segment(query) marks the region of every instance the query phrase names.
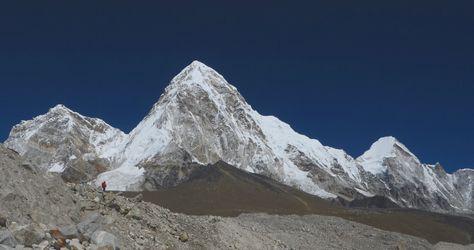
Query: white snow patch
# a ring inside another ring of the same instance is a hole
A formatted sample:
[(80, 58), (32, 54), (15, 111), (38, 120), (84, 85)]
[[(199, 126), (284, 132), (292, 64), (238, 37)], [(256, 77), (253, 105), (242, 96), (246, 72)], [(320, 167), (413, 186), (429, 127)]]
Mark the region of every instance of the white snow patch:
[(55, 163), (49, 167), (48, 172), (52, 172), (61, 173), (65, 170), (65, 165), (62, 163)]
[(108, 190), (119, 191), (134, 191), (138, 184), (142, 183), (144, 179), (143, 177), (144, 169), (136, 167), (125, 166), (125, 167), (118, 168), (101, 174), (96, 178), (95, 184), (98, 186), (104, 181), (106, 181)]
[(367, 197), (373, 197), (376, 195), (371, 193), (356, 187), (356, 189), (355, 187), (356, 191)]

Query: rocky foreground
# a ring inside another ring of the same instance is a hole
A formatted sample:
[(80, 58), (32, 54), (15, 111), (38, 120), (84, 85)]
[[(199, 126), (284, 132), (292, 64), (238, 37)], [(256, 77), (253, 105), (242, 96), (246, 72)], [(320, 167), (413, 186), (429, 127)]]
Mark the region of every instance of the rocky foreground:
[(447, 249), (455, 247), (470, 249), (474, 246), (462, 246), (439, 242), (435, 247), (423, 239), (377, 229), (372, 227), (335, 217), (314, 215), (298, 216), (281, 216), (261, 214), (244, 214), (234, 218), (210, 216), (191, 216), (175, 213), (154, 204), (142, 201), (141, 197), (127, 198), (116, 193), (102, 192), (86, 184), (67, 184), (58, 176), (38, 172), (15, 152), (0, 145), (0, 222), (0, 249), (169, 249), (276, 249)]

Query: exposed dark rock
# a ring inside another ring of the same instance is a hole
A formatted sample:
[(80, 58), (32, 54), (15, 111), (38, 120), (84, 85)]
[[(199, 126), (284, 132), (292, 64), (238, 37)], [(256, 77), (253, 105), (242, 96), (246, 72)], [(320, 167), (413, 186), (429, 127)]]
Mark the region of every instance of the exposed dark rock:
[(359, 199), (356, 199), (350, 202), (349, 202), (348, 206), (352, 207), (361, 208), (397, 208), (401, 207), (389, 199), (385, 197), (381, 196), (375, 196), (373, 197), (367, 197)]

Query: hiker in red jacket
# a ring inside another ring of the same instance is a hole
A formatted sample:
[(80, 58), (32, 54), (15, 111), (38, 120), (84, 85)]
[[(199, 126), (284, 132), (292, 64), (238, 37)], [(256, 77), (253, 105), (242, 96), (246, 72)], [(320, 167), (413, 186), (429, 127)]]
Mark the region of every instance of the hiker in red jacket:
[(104, 180), (101, 184), (102, 190), (105, 192), (107, 185), (105, 181)]

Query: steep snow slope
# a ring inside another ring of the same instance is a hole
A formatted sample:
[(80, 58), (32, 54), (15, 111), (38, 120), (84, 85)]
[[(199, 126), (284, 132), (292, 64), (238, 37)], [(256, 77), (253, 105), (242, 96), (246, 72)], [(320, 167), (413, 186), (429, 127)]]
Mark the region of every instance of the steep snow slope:
[(231, 85), (218, 73), (200, 62), (194, 61), (176, 76), (147, 116), (130, 134), (119, 160), (119, 168), (99, 176), (98, 181), (107, 180), (114, 189), (122, 190), (133, 186), (144, 179), (139, 177), (145, 172), (135, 166), (154, 165), (158, 167), (165, 165), (178, 164), (183, 160), (183, 156), (190, 157), (190, 161), (202, 164), (209, 164), (222, 160), (247, 171), (263, 174), (321, 197), (336, 197), (337, 192), (344, 192), (344, 188), (350, 189), (360, 182), (360, 171), (351, 157), (340, 150), (325, 147), (318, 141), (299, 134), (292, 130), (290, 126), (271, 116), (262, 116), (248, 105), (235, 87)]

